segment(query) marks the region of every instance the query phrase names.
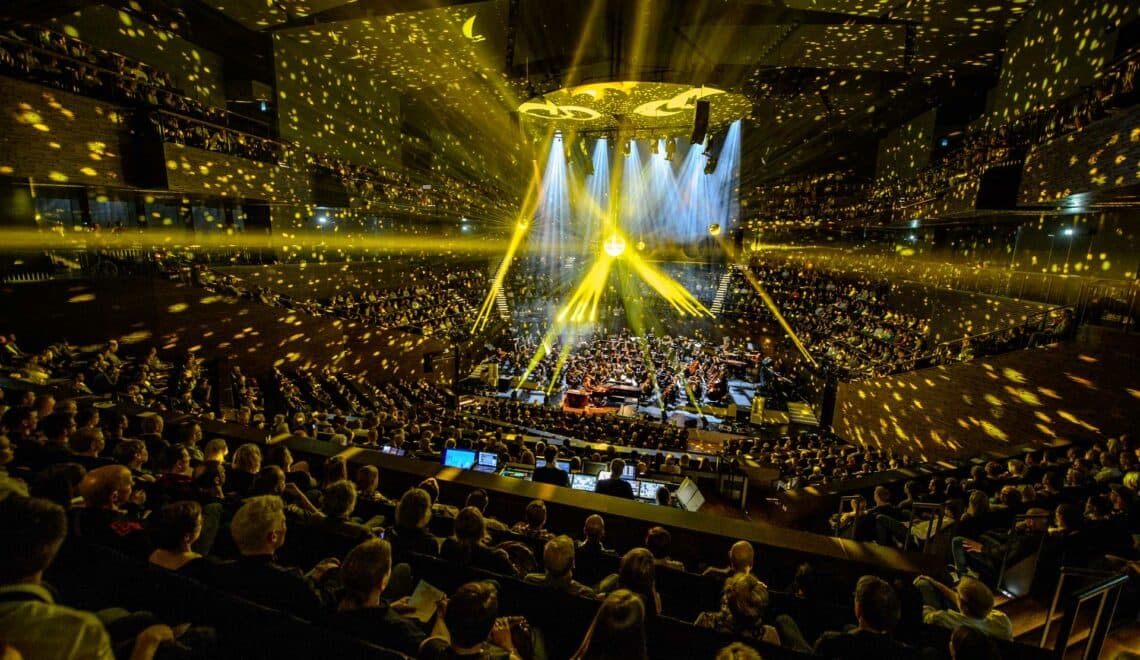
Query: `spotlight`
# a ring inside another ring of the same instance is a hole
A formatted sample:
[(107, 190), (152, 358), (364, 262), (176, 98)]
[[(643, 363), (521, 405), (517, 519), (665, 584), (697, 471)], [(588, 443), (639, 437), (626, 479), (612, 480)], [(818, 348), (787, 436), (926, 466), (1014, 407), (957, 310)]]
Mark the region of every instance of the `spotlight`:
[(721, 232), (721, 225), (717, 223), (709, 225), (708, 229), (710, 236), (718, 236)]
[(677, 148), (677, 144), (675, 139), (667, 138), (665, 139), (666, 159), (668, 161), (672, 161)]
[(639, 241), (636, 245), (636, 249), (639, 251), (643, 251), (646, 247), (646, 243), (643, 241)]
[(517, 223), (517, 228), (522, 231), (526, 231), (529, 227), (529, 221), (524, 218), (520, 218)]
[(631, 154), (631, 140), (627, 139), (623, 141), (623, 148), (622, 146), (623, 155), (628, 156)]
[(625, 240), (616, 234), (613, 234), (605, 241), (603, 246), (606, 254), (612, 257), (618, 257), (625, 251), (626, 245)]
[(655, 155), (659, 153), (659, 144), (658, 140), (652, 139), (650, 141), (650, 153)]

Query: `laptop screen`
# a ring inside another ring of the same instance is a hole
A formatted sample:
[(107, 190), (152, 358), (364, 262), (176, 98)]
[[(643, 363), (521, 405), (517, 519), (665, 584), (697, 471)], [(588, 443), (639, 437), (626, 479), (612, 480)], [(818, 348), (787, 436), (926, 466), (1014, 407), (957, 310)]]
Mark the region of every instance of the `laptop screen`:
[(664, 484), (652, 481), (641, 481), (638, 498), (642, 499), (655, 500), (657, 489)]
[(571, 475), (571, 488), (577, 490), (590, 491), (591, 493), (595, 489), (597, 481), (597, 477), (579, 473)]
[(629, 480), (636, 478), (636, 466), (632, 465), (625, 465), (621, 478)]
[(570, 461), (568, 460), (556, 459), (555, 464), (556, 468), (565, 472), (570, 472)]
[(597, 479), (600, 480), (609, 479), (611, 476), (611, 472), (607, 470), (601, 471), (597, 474)]
[(464, 469), (469, 469), (476, 463), (476, 451), (450, 448), (449, 448), (444, 450), (442, 458), (442, 464), (449, 467)]
[(485, 452), (478, 452), (478, 465), (486, 467), (497, 467), (498, 461), (498, 455), (494, 452)]
[(529, 471), (512, 468), (505, 468), (500, 474), (504, 476), (521, 479), (530, 480), (531, 474)]

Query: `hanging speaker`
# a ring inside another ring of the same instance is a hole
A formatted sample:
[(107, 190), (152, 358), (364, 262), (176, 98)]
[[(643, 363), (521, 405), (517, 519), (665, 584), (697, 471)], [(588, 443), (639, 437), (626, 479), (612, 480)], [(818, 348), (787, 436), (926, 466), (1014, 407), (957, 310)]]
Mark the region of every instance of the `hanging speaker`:
[(707, 132), (710, 110), (710, 102), (706, 100), (699, 100), (696, 104), (694, 127), (690, 142), (694, 145), (703, 143)]

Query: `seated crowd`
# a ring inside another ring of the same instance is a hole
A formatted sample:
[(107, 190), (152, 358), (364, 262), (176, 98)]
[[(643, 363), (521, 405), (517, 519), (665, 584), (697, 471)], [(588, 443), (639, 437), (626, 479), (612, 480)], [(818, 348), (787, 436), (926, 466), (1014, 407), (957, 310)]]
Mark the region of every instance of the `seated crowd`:
[[(439, 483), (429, 478), (401, 493), (385, 493), (376, 467), (351, 465), (338, 455), (318, 462), (295, 461), (284, 443), (246, 444), (203, 436), (196, 418), (222, 417), (211, 397), (196, 399), (194, 359), (176, 370), (153, 354), (127, 359), (112, 343), (89, 353), (66, 345), (29, 356), (8, 336), (0, 356), (13, 376), (42, 371), (61, 394), (58, 399), (40, 385), (22, 394), (4, 392), (9, 405), (0, 416), (0, 529), (6, 530), (0, 584), (0, 641), (27, 655), (52, 654), (70, 630), (77, 647), (57, 657), (108, 657), (118, 651), (141, 659), (175, 646), (184, 657), (214, 657), (217, 643), (199, 624), (209, 613), (189, 611), (182, 620), (161, 620), (145, 612), (90, 613), (61, 604), (44, 584), (45, 575), (74, 580), (75, 557), (109, 547), (145, 571), (164, 571), (403, 653), (434, 659), (481, 652), (486, 657), (615, 657), (647, 657), (655, 638), (646, 632), (679, 616), (745, 645), (727, 649), (725, 657), (758, 657), (756, 648), (847, 658), (891, 655), (917, 658), (924, 648), (944, 657), (947, 639), (931, 635), (931, 629), (953, 630), (949, 648), (998, 658), (990, 639), (1010, 640), (1009, 620), (994, 608), (986, 573), (969, 556), (991, 541), (985, 528), (959, 523), (954, 553), (963, 557), (963, 577), (954, 588), (927, 577), (892, 584), (872, 575), (857, 582), (852, 629), (827, 633), (801, 613), (840, 602), (813, 588), (808, 567), (795, 577), (772, 575), (790, 588), (782, 593), (759, 580), (755, 545), (742, 541), (732, 546), (725, 568), (682, 563), (671, 556), (671, 533), (663, 527), (650, 527), (641, 546), (619, 549), (607, 547), (604, 517), (589, 515), (581, 532), (548, 529), (545, 502), (533, 500), (520, 521), (502, 521), (491, 515), (496, 505), (484, 490), (471, 490), (463, 501), (442, 501)], [(1108, 487), (1108, 507), (1090, 495), (1088, 523), (1059, 507), (1056, 519), (1064, 534), (1099, 528), (1090, 520), (1134, 519), (1130, 498), (1137, 481), (1135, 450), (1127, 438), (1068, 457), (1066, 481), (1056, 489)], [(157, 412), (179, 410), (160, 387), (141, 395), (137, 430), (128, 416), (89, 405), (104, 401), (74, 389), (65, 372), (116, 361), (137, 385), (147, 363), (202, 406), (172, 429)], [(500, 610), (525, 613), (537, 603), (499, 601), (527, 585), (566, 599), (567, 608), (594, 601), (595, 618), (574, 652), (544, 618), (544, 630), (516, 617), (498, 617)], [(386, 391), (406, 404), (362, 436), (373, 442), (403, 442), (406, 427), (423, 447), (434, 446), (430, 407), (411, 405), (418, 387), (403, 385)], [(1029, 465), (1010, 462), (1008, 473), (991, 466), (969, 481), (981, 493), (995, 488), (1005, 507), (1011, 506), (1016, 484), (1051, 483), (1059, 462), (1032, 458)], [(443, 578), (444, 565), (464, 576), (451, 594), (425, 603), (415, 584)], [(719, 606), (694, 612), (704, 601), (679, 591), (685, 575), (719, 598)], [(236, 425), (262, 426), (247, 409), (236, 412)], [(1123, 543), (1112, 546), (1123, 563), (1135, 557)], [(53, 574), (52, 561), (61, 551), (66, 569)], [(984, 504), (971, 495), (972, 520)], [(104, 593), (103, 606), (114, 606), (115, 593)], [(446, 439), (465, 444), (471, 437), (461, 433)], [(493, 441), (509, 454), (513, 450), (500, 436)], [(884, 522), (879, 535), (898, 531)], [(544, 638), (561, 640), (548, 650)]]

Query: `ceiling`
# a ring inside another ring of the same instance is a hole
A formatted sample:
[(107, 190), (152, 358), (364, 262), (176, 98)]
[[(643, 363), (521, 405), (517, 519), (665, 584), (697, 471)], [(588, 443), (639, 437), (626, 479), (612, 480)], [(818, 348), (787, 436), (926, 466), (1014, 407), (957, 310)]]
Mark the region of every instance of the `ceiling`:
[[(1032, 0), (664, 0), (259, 0), (136, 0), (144, 6), (205, 5), (249, 29), (291, 41), (310, 51), (313, 59), (333, 63), (356, 75), (366, 75), (470, 125), (494, 124), (499, 131), (520, 104), (567, 87), (621, 81), (716, 87), (748, 100), (754, 129), (746, 144), (761, 164), (748, 174), (761, 180), (791, 174), (832, 161), (835, 150), (870, 150), (883, 131), (936, 104), (950, 101), (965, 87), (994, 84), (1006, 31), (1035, 4)], [(37, 0), (47, 4), (79, 0)]]
[(727, 0), (715, 2), (648, 0), (606, 0), (570, 2), (543, 0), (490, 0), (482, 2), (431, 2), (422, 0), (200, 0), (250, 28), (305, 43), (322, 57), (361, 73), (383, 77), (394, 87), (475, 117), (508, 113), (523, 103), (562, 88), (600, 82), (635, 81), (715, 87), (743, 95), (752, 105), (749, 113), (762, 136), (751, 143), (764, 161), (756, 176), (782, 176), (827, 157), (841, 143), (864, 149), (875, 143), (872, 134), (952, 95), (955, 80), (994, 80), (1006, 31), (1033, 5), (1032, 0)]

